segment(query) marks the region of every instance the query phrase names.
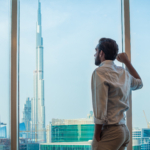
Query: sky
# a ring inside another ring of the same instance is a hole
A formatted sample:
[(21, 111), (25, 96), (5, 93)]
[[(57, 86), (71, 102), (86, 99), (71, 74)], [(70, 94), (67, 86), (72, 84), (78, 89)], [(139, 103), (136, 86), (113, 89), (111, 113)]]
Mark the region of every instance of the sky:
[[(41, 0), (42, 24), (42, 33), (44, 45), (44, 72), (45, 88), (46, 126), (53, 118), (64, 119), (86, 118), (87, 114), (92, 110), (91, 93), (91, 76), (93, 71), (96, 67), (94, 64), (94, 59), (95, 47), (101, 37), (108, 37), (116, 40), (119, 46), (119, 52), (122, 52), (121, 39), (121, 7), (120, 0), (116, 0), (112, 2), (112, 0), (79, 0), (72, 1), (66, 0)], [(149, 55), (150, 53), (148, 49), (150, 30), (148, 27), (150, 26), (150, 19), (148, 19), (150, 14), (150, 2), (145, 0), (143, 4), (140, 0), (132, 0), (130, 3), (131, 31), (131, 50), (132, 62), (142, 78), (144, 85), (143, 90), (134, 91), (132, 100), (133, 108), (133, 126), (141, 128), (146, 127), (146, 123), (143, 112), (144, 109), (148, 119), (150, 122), (149, 95), (149, 78), (148, 67)], [(28, 1), (26, 0), (20, 0), (20, 118), (22, 118), (23, 106), (25, 103), (27, 97), (33, 98), (33, 71), (35, 70), (36, 34), (37, 8), (37, 0)], [(0, 74), (1, 84), (1, 103), (4, 103), (0, 107), (0, 119), (5, 122), (8, 122), (9, 110), (9, 62), (10, 58), (9, 51), (9, 2), (8, 1), (0, 1), (0, 6), (6, 6), (0, 8), (0, 42), (2, 50), (1, 51), (1, 62), (0, 66), (4, 73)], [(116, 65), (122, 65), (116, 61), (115, 61)]]
[[(91, 76), (94, 69), (95, 69), (94, 60), (95, 47), (98, 42), (99, 38), (104, 36), (114, 38), (121, 45), (120, 5), (120, 3), (115, 2), (116, 7), (112, 8), (103, 1), (95, 3), (91, 1), (67, 1), (41, 1), (42, 21), (42, 27), (44, 47), (44, 69), (45, 91), (46, 120), (46, 125), (52, 118), (67, 119), (86, 118), (88, 113), (92, 110), (91, 95)], [(20, 14), (21, 18), (20, 23), (20, 48), (21, 52), (20, 59), (21, 60), (20, 67), (20, 84), (21, 88), (20, 93), (20, 106), (22, 107), (25, 102), (26, 97), (33, 97), (33, 72), (35, 69), (35, 39), (37, 15), (37, 1), (33, 1), (29, 4), (25, 1), (22, 0), (20, 4)], [(103, 12), (103, 7), (107, 7), (108, 12)], [(107, 35), (103, 29), (104, 27), (107, 31)], [(26, 12), (27, 8), (29, 12)], [(111, 18), (107, 17), (111, 15)], [(105, 19), (105, 22), (101, 21)]]
[(4, 6), (2, 7), (0, 7), (0, 48), (1, 46), (0, 54), (1, 52), (0, 59), (0, 66), (1, 70), (0, 79), (0, 93), (1, 97), (0, 102), (0, 122), (3, 122), (9, 124), (10, 108), (9, 109), (10, 99), (10, 92), (9, 88), (10, 82), (10, 53), (9, 34), (10, 36), (9, 31), (9, 2), (8, 0), (4, 1), (0, 0), (0, 6)]
[(150, 74), (149, 70), (150, 56), (149, 44), (150, 34), (150, 21), (149, 17), (150, 13), (150, 2), (149, 0), (145, 0), (144, 3), (139, 0), (138, 1), (134, 0), (132, 0), (130, 6), (131, 15), (130, 13), (131, 25), (131, 55), (132, 59), (131, 61), (133, 65), (137, 70), (142, 79), (144, 85), (142, 89), (137, 91), (135, 91), (131, 94), (133, 94), (132, 99), (132, 106), (133, 110), (132, 112), (133, 122), (133, 126), (136, 127), (147, 127), (146, 121), (144, 115), (143, 110), (145, 111), (148, 122), (150, 122), (150, 106), (149, 108), (150, 100), (149, 96), (150, 88)]

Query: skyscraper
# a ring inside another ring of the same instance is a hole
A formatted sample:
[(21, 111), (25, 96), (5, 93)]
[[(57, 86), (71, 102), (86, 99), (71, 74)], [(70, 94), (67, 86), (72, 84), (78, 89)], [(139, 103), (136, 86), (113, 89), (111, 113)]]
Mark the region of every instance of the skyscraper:
[(92, 140), (94, 132), (94, 124), (93, 111), (89, 111), (91, 112), (87, 115), (87, 118), (73, 119), (54, 119), (53, 117), (51, 124), (51, 130), (48, 131), (51, 132), (51, 142), (53, 143), (57, 143), (59, 146), (59, 142), (83, 142), (87, 141)]
[(45, 123), (45, 107), (44, 100), (45, 102), (44, 95), (44, 83), (43, 66), (43, 42), (42, 33), (41, 16), (41, 5), (40, 0), (38, 0), (38, 12), (37, 17), (36, 34), (36, 69), (34, 72), (34, 96), (31, 103), (32, 107), (32, 111), (31, 115), (32, 119), (31, 125), (32, 123), (32, 139), (35, 139), (35, 142), (39, 142), (42, 143), (46, 142), (46, 138)]
[(29, 97), (26, 99), (26, 103), (24, 105), (23, 111), (23, 115), (22, 122), (26, 123), (25, 124), (25, 126), (27, 133), (27, 138), (30, 138), (30, 132), (29, 134), (30, 129), (31, 115), (31, 101)]

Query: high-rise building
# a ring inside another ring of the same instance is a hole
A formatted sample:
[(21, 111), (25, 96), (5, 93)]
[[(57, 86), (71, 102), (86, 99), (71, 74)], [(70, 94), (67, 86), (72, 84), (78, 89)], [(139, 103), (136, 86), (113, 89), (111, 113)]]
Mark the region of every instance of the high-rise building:
[(31, 121), (31, 101), (29, 97), (26, 99), (26, 103), (24, 105), (23, 111), (23, 115), (22, 122), (26, 123), (25, 124), (25, 126), (27, 133), (27, 138), (30, 138), (30, 132), (29, 132), (31, 129), (30, 125)]
[(19, 124), (19, 138), (27, 138), (27, 133), (29, 133), (26, 129), (25, 123), (23, 122)]
[(6, 126), (2, 126), (4, 127), (0, 127), (0, 138), (7, 138), (7, 130)]
[(91, 150), (91, 143), (93, 138), (94, 130), (94, 118), (93, 113), (91, 110), (90, 112), (87, 116), (87, 118), (73, 119), (52, 119), (52, 121), (49, 126), (50, 127), (51, 125), (51, 130), (48, 130), (46, 131), (50, 133), (46, 135), (52, 134), (51, 135), (51, 142), (44, 143), (40, 144), (40, 150), (51, 149), (64, 149), (73, 150), (78, 149), (87, 150)]
[(34, 72), (34, 96), (31, 103), (32, 106), (31, 111), (32, 109), (31, 113), (32, 123), (31, 121), (32, 127), (32, 131), (31, 129), (32, 135), (32, 139), (36, 141), (35, 142), (45, 143), (46, 142), (46, 138), (45, 121), (45, 107), (44, 100), (45, 102), (44, 95), (44, 86), (43, 63), (43, 42), (42, 33), (41, 16), (41, 5), (40, 0), (38, 0), (38, 12), (37, 17), (36, 34), (36, 69)]
[(132, 133), (132, 139), (133, 143), (132, 146), (133, 144), (132, 149), (135, 150), (150, 150), (150, 128), (144, 128), (140, 129), (136, 128), (133, 128)]
[(73, 119), (52, 119), (51, 130), (51, 141), (52, 143), (67, 142), (86, 142), (93, 139), (94, 129), (94, 122), (93, 113), (91, 110), (90, 114), (87, 115), (87, 118)]
[(132, 149), (135, 150), (141, 150), (141, 135), (142, 133), (141, 129), (137, 128), (133, 128), (132, 133)]
[(67, 142), (86, 142), (93, 139), (94, 129), (94, 124), (74, 124), (69, 125), (52, 125), (51, 130), (51, 139), (52, 143)]
[(49, 123), (46, 127), (46, 139), (47, 141), (45, 142), (50, 143), (51, 143), (51, 122), (49, 122)]

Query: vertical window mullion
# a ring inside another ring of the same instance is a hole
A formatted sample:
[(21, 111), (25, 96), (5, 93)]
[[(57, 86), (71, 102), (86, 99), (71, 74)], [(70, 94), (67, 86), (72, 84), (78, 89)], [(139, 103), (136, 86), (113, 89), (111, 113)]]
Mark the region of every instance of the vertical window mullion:
[[(124, 42), (125, 52), (128, 56), (130, 61), (131, 61), (131, 46), (130, 31), (130, 7), (129, 2), (131, 1), (127, 0), (123, 0), (124, 8)], [(127, 112), (127, 125), (129, 129), (130, 133), (130, 142), (127, 148), (127, 150), (132, 150), (132, 93), (130, 93), (129, 103), (130, 107), (130, 108)]]
[(11, 104), (11, 111), (10, 109), (11, 115), (10, 113), (11, 117), (11, 150), (17, 150), (18, 148), (18, 114), (18, 106), (17, 108), (18, 102), (18, 66), (18, 41), (17, 37), (18, 35), (17, 30), (18, 14), (17, 16), (18, 6), (18, 0), (11, 0), (11, 37), (10, 41), (11, 45), (11, 83), (10, 88), (11, 98), (10, 96)]

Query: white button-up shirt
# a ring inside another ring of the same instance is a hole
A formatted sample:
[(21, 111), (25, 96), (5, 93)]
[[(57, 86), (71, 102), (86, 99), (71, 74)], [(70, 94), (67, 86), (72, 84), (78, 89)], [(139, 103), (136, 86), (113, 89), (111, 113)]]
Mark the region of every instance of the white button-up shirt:
[(100, 65), (93, 73), (92, 76), (92, 81), (91, 85), (92, 91), (92, 98), (94, 117), (94, 123), (97, 124), (111, 125), (118, 124), (125, 124), (125, 114), (124, 114), (129, 108), (129, 101), (130, 91), (132, 90), (136, 90), (142, 88), (143, 84), (141, 80), (139, 79), (134, 78), (128, 71), (123, 68), (119, 66), (116, 66), (113, 61), (109, 60), (104, 60)]

